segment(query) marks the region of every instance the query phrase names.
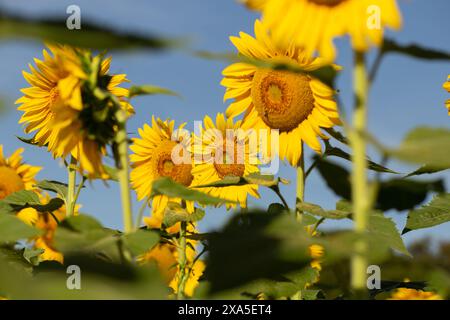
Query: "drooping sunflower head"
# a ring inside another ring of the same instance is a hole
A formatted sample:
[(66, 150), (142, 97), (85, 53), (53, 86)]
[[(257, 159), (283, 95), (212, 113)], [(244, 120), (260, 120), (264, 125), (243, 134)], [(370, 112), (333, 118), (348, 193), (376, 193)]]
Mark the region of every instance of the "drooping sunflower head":
[[(450, 94), (450, 76), (449, 74), (447, 81), (443, 84), (443, 88), (449, 92)], [(449, 99), (447, 100), (446, 101), (446, 107), (448, 110), (448, 114), (450, 117), (450, 99)]]
[[(262, 68), (246, 63), (235, 63), (226, 68), (223, 72), (224, 78), (221, 83), (227, 89), (223, 100), (234, 99), (226, 111), (227, 117), (235, 117), (245, 112), (245, 119), (254, 123), (254, 129), (263, 130), (279, 130), (279, 154), (281, 159), (287, 159), (291, 165), (296, 166), (300, 158), (301, 152), (301, 140), (317, 152), (321, 152), (321, 147), (318, 137), (326, 138), (320, 128), (329, 128), (340, 123), (337, 107), (334, 97), (335, 91), (320, 81), (306, 74)], [(282, 47), (274, 43), (272, 36), (261, 22), (257, 20), (255, 24), (255, 38), (241, 32), (239, 37), (230, 37), (240, 54), (248, 58), (260, 60), (267, 62), (285, 62), (299, 67), (307, 71), (313, 71), (324, 66), (325, 62), (319, 58), (309, 58), (304, 51), (295, 46)]]
[(23, 190), (34, 190), (36, 182), (35, 178), (37, 174), (41, 169), (41, 167), (34, 166), (24, 163), (22, 157), (23, 149), (17, 149), (10, 157), (6, 158), (3, 152), (3, 145), (0, 145), (0, 200), (3, 199), (13, 193)]
[(385, 26), (394, 29), (399, 29), (402, 24), (401, 15), (397, 6), (396, 0), (380, 0), (376, 1), (370, 0), (260, 0), (257, 7), (262, 12), (263, 20), (273, 32), (276, 42), (286, 46), (294, 42), (297, 46), (302, 47), (310, 57), (317, 52), (328, 61), (334, 61), (336, 53), (333, 43), (333, 39), (340, 36), (349, 35), (354, 49), (358, 51), (367, 51), (371, 45), (381, 46)]
[[(192, 160), (190, 152), (190, 136), (183, 131), (184, 123), (176, 130), (174, 121), (155, 119), (153, 116), (151, 125), (145, 124), (143, 128), (139, 129), (139, 137), (133, 139), (133, 142), (130, 148), (133, 152), (130, 157), (132, 163), (131, 180), (132, 186), (136, 192), (139, 200), (145, 199), (151, 196), (153, 182), (164, 177), (168, 177), (178, 183), (188, 187), (191, 185), (193, 179), (192, 172)], [(169, 202), (181, 202), (181, 199), (170, 199), (166, 196), (159, 195), (154, 197), (152, 203), (153, 217), (159, 226), (161, 223), (163, 213)], [(193, 210), (193, 203), (189, 202), (187, 204), (189, 210)]]
[[(194, 179), (193, 186), (197, 187), (214, 183), (219, 181), (228, 176), (242, 177), (259, 172), (257, 159), (255, 153), (249, 144), (251, 140), (249, 128), (241, 121), (234, 122), (232, 118), (226, 119), (224, 115), (220, 113), (216, 116), (216, 123), (207, 115), (204, 119), (204, 127), (200, 128), (200, 134), (195, 136), (194, 151), (195, 162), (193, 171)], [(230, 201), (227, 205), (227, 208), (234, 208), (238, 202), (242, 208), (246, 207), (248, 194), (258, 198), (257, 185), (248, 184), (250, 185), (218, 187), (202, 187), (197, 189), (203, 192)]]
[(43, 50), (44, 60), (35, 59), (36, 68), (30, 65), (31, 73), (23, 72), (25, 78), (31, 86), (22, 90), (23, 96), (15, 102), (21, 105), (17, 108), (24, 113), (19, 122), (25, 124), (25, 133), (34, 133), (34, 141), (42, 146), (46, 146), (53, 156), (64, 158), (70, 154), (79, 161), (80, 169), (91, 174), (102, 172), (101, 158), (106, 144), (112, 140), (116, 129), (113, 109), (109, 103), (95, 97), (95, 89), (108, 91), (117, 97), (121, 102), (121, 107), (131, 113), (134, 109), (124, 100), (128, 93), (126, 89), (117, 86), (121, 83), (127, 81), (125, 75), (108, 75), (111, 59), (104, 59), (100, 56), (94, 57), (87, 51), (63, 45), (54, 45), (48, 44), (48, 50)]

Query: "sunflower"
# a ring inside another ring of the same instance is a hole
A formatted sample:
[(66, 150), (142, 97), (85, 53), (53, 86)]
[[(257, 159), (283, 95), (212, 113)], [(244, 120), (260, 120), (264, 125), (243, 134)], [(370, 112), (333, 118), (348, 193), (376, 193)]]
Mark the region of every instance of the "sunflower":
[[(450, 94), (450, 76), (449, 74), (448, 79), (443, 85), (443, 88), (447, 90), (447, 92), (449, 92)], [(450, 100), (449, 98), (446, 102), (446, 107), (448, 110), (448, 114), (450, 117)]]
[[(175, 131), (174, 121), (156, 119), (152, 116), (152, 127), (145, 123), (144, 127), (139, 129), (139, 138), (134, 138), (130, 148), (133, 153), (130, 157), (132, 164), (132, 169), (130, 177), (132, 186), (136, 193), (139, 201), (149, 198), (152, 193), (152, 186), (153, 182), (163, 177), (168, 177), (180, 184), (187, 187), (191, 186), (193, 179), (192, 172), (192, 163), (189, 151), (190, 137), (182, 134), (185, 124), (183, 124)], [(152, 205), (152, 217), (146, 220), (147, 224), (153, 228), (160, 228), (162, 223), (165, 208), (168, 206), (169, 202), (181, 203), (183, 201), (178, 198), (170, 198), (164, 195), (153, 196)], [(194, 208), (194, 203), (189, 201), (186, 203), (188, 212), (193, 212)], [(172, 155), (178, 148), (181, 159), (173, 159)]]
[(249, 8), (253, 10), (263, 11), (261, 10), (263, 10), (265, 5), (266, 5), (267, 0), (240, 0), (240, 2), (244, 4)]
[(16, 150), (9, 158), (5, 158), (3, 151), (3, 145), (0, 145), (0, 200), (3, 199), (13, 193), (23, 190), (35, 190), (36, 178), (37, 173), (43, 168), (30, 165), (23, 162), (22, 154), (24, 150), (21, 148)]
[(390, 300), (444, 300), (441, 296), (436, 293), (413, 289), (405, 288), (398, 288), (392, 295), (389, 299)]
[[(155, 263), (169, 287), (172, 288), (173, 292), (177, 294), (180, 268), (178, 264), (178, 251), (176, 245), (169, 242), (165, 242), (157, 245), (137, 259), (140, 264)], [(189, 244), (187, 247), (186, 257), (187, 261), (186, 272), (189, 272), (188, 278), (186, 282), (184, 294), (188, 297), (192, 297), (196, 288), (199, 283), (199, 279), (202, 275), (205, 269), (205, 264), (202, 260), (196, 259), (196, 252), (194, 249), (196, 241), (188, 240)]]
[[(204, 127), (200, 128), (200, 136), (195, 137), (194, 151), (196, 159), (192, 173), (194, 177), (193, 187), (197, 187), (207, 185), (217, 182), (228, 176), (243, 177), (260, 171), (257, 166), (256, 155), (252, 154), (249, 146), (250, 140), (248, 133), (250, 128), (248, 122), (244, 124), (241, 120), (234, 122), (232, 118), (226, 119), (222, 112), (216, 115), (216, 123), (207, 115), (204, 119)], [(248, 194), (259, 199), (258, 186), (254, 184), (245, 185), (218, 187), (205, 187), (197, 188), (201, 191), (216, 197), (231, 201), (226, 204), (227, 208), (235, 208), (237, 203), (244, 209), (247, 205), (247, 200)]]
[[(89, 52), (67, 46), (47, 44), (49, 52), (43, 49), (44, 60), (35, 59), (36, 68), (29, 64), (31, 73), (23, 72), (24, 77), (31, 86), (21, 90), (24, 95), (15, 102), (20, 105), (17, 109), (24, 112), (18, 123), (25, 124), (25, 133), (35, 133), (33, 140), (41, 146), (47, 146), (53, 156), (65, 158), (70, 154), (79, 161), (80, 169), (91, 174), (103, 172), (102, 163), (101, 163), (104, 144), (98, 140), (96, 129), (105, 131), (103, 126), (92, 125), (92, 112), (88, 111), (94, 108), (86, 108), (84, 84), (88, 76), (86, 68), (81, 57)], [(130, 113), (134, 110), (125, 100), (129, 90), (117, 86), (127, 80), (124, 74), (108, 76), (111, 59), (109, 58), (102, 61), (99, 74), (99, 78), (107, 90), (116, 95), (121, 101), (122, 107)]]
[[(224, 78), (221, 83), (227, 89), (223, 100), (234, 99), (226, 111), (227, 117), (234, 117), (245, 112), (245, 120), (254, 123), (254, 129), (265, 130), (269, 133), (271, 129), (279, 130), (279, 155), (281, 159), (287, 159), (291, 165), (296, 166), (300, 158), (302, 150), (302, 140), (316, 152), (321, 152), (321, 145), (317, 137), (327, 138), (322, 132), (321, 128), (329, 128), (340, 123), (337, 105), (334, 99), (335, 91), (318, 80), (306, 74), (293, 73), (288, 71), (259, 68), (253, 65), (244, 63), (236, 63), (227, 67), (223, 72)], [(276, 46), (271, 35), (260, 21), (256, 19), (255, 26), (256, 39), (241, 31), (240, 36), (229, 38), (241, 54), (248, 58), (271, 62), (283, 62), (295, 65), (307, 71), (312, 71), (324, 66), (324, 61), (319, 58), (308, 58), (300, 49), (295, 47), (283, 48)]]
[(328, 61), (334, 61), (336, 53), (333, 43), (333, 38), (349, 34), (354, 49), (358, 51), (367, 51), (371, 45), (380, 46), (383, 39), (384, 26), (397, 30), (402, 26), (402, 19), (396, 0), (277, 0), (259, 0), (256, 7), (253, 1), (246, 1), (250, 8), (260, 9), (264, 21), (273, 32), (274, 37), (278, 43), (288, 45), (292, 42), (301, 47), (311, 56), (317, 51)]

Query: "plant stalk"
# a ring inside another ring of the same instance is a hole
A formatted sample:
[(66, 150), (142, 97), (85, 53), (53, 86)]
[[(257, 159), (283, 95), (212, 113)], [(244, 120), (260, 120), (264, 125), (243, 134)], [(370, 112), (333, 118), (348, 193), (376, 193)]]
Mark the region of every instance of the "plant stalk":
[[(352, 196), (354, 212), (354, 229), (357, 234), (363, 236), (368, 228), (370, 204), (369, 195), (369, 190), (367, 178), (367, 170), (366, 143), (364, 133), (366, 131), (367, 123), (368, 79), (365, 62), (365, 58), (364, 54), (356, 51), (355, 56), (354, 83), (355, 96), (356, 102), (353, 117), (353, 129), (350, 136), (350, 141), (353, 151)], [(359, 295), (365, 293), (367, 289), (366, 282), (368, 261), (367, 257), (368, 249), (368, 242), (363, 238), (355, 242), (355, 253), (352, 258), (351, 267), (351, 286), (355, 293)]]
[(68, 170), (68, 189), (66, 197), (66, 216), (70, 218), (73, 214), (75, 206), (74, 202), (75, 200), (76, 175), (76, 169), (77, 161), (72, 155), (70, 163), (67, 168)]
[(186, 267), (187, 260), (186, 256), (186, 252), (187, 246), (186, 237), (187, 223), (183, 221), (181, 223), (179, 243), (178, 252), (179, 260), (178, 258), (179, 268), (179, 278), (177, 294), (177, 299), (183, 299), (184, 297), (185, 285), (187, 280)]
[(115, 140), (117, 146), (116, 165), (118, 170), (117, 174), (120, 186), (123, 217), (124, 232), (128, 233), (133, 231), (133, 218), (131, 204), (131, 195), (129, 181), (129, 169), (128, 146), (128, 139), (126, 129), (126, 122), (127, 116), (124, 110), (119, 109), (116, 114), (119, 125)]
[(301, 146), (302, 150), (300, 159), (297, 166), (296, 172), (297, 172), (296, 176), (297, 180), (296, 193), (296, 217), (299, 222), (302, 220), (302, 216), (303, 212), (299, 209), (298, 208), (298, 204), (304, 202), (305, 182), (305, 170), (304, 153), (303, 142), (301, 142)]

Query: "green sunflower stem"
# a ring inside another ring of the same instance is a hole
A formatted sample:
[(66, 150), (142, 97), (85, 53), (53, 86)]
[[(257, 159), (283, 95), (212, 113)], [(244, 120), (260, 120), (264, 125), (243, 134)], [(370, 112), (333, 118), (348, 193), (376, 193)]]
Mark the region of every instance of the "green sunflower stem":
[(186, 258), (187, 243), (186, 239), (187, 223), (185, 222), (181, 222), (180, 235), (179, 239), (178, 254), (179, 260), (178, 258), (179, 269), (179, 273), (180, 271), (179, 277), (177, 293), (177, 299), (183, 299), (184, 297), (185, 286), (187, 279), (186, 269), (187, 257)]
[(129, 233), (133, 231), (133, 218), (131, 204), (131, 195), (129, 181), (129, 169), (128, 146), (128, 139), (126, 129), (126, 123), (127, 115), (122, 109), (118, 109), (116, 116), (119, 124), (119, 129), (116, 135), (115, 141), (117, 146), (116, 155), (116, 165), (118, 170), (117, 174), (120, 186), (123, 217), (124, 232)]
[(68, 172), (68, 189), (66, 199), (66, 213), (67, 217), (68, 217), (72, 216), (74, 211), (75, 205), (74, 201), (75, 201), (76, 176), (76, 170), (77, 160), (73, 157), (71, 157), (71, 159), (70, 163), (67, 168)]
[(296, 193), (296, 217), (298, 221), (301, 221), (303, 212), (298, 208), (298, 205), (303, 202), (304, 202), (305, 182), (305, 169), (303, 143), (302, 141), (301, 145), (302, 151), (300, 159), (297, 166), (297, 172), (296, 176), (297, 180)]
[[(354, 212), (354, 229), (357, 234), (363, 236), (368, 228), (370, 205), (367, 175), (366, 141), (364, 134), (367, 124), (368, 77), (365, 62), (365, 57), (363, 53), (355, 52), (354, 85), (356, 103), (353, 118), (354, 128), (350, 135), (350, 141), (353, 151), (352, 197)], [(366, 296), (367, 287), (366, 283), (368, 260), (368, 243), (363, 237), (355, 243), (355, 253), (352, 258), (351, 267), (351, 284), (352, 288), (357, 295), (362, 297)]]

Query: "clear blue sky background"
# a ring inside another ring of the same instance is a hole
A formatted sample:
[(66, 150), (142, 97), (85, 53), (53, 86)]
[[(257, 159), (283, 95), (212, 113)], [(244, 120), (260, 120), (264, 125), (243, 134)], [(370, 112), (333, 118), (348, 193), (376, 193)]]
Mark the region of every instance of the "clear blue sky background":
[[(0, 7), (26, 16), (66, 16), (65, 12), (68, 5), (77, 3), (82, 9), (82, 20), (87, 19), (122, 30), (190, 38), (192, 49), (219, 52), (235, 50), (227, 38), (241, 31), (251, 32), (256, 14), (247, 10), (233, 0), (137, 0), (117, 1), (95, 0), (0, 0)], [(112, 71), (116, 73), (126, 73), (135, 84), (149, 83), (170, 88), (183, 95), (183, 100), (167, 97), (140, 97), (133, 102), (138, 114), (130, 121), (129, 130), (133, 133), (154, 115), (164, 118), (169, 117), (192, 126), (194, 120), (202, 120), (205, 114), (212, 116), (226, 108), (222, 101), (224, 90), (220, 85), (221, 71), (227, 63), (199, 59), (185, 52), (173, 52), (158, 54), (140, 50), (129, 52), (110, 52), (113, 56)], [(370, 131), (386, 144), (395, 145), (400, 142), (405, 133), (419, 124), (424, 125), (448, 127), (450, 119), (445, 112), (444, 101), (450, 96), (441, 87), (450, 71), (450, 64), (446, 62), (425, 62), (393, 54), (385, 59), (373, 88), (370, 101)], [(27, 85), (20, 72), (36, 57), (41, 57), (42, 42), (10, 40), (0, 42), (0, 95), (6, 97), (8, 111), (0, 114), (0, 143), (4, 145), (7, 155), (23, 145), (14, 136), (23, 134), (21, 127), (17, 124), (20, 114), (16, 111), (12, 102), (20, 96), (19, 89)], [(449, 0), (399, 0), (404, 19), (404, 26), (401, 32), (388, 34), (404, 44), (414, 42), (450, 52), (448, 29)], [(83, 205), (82, 211), (94, 215), (108, 227), (121, 228), (119, 189), (112, 183), (108, 189), (102, 182), (96, 182), (83, 192), (80, 199)], [(46, 168), (39, 175), (40, 179), (66, 180), (65, 169), (44, 150), (28, 147), (24, 155), (27, 162)], [(352, 56), (347, 40), (338, 40), (339, 62), (345, 69), (338, 82), (342, 100), (348, 111), (352, 103), (351, 84), (351, 68)], [(327, 188), (317, 174), (312, 174), (307, 184), (306, 200), (321, 205), (326, 208), (333, 208), (337, 199)], [(221, 209), (210, 210), (198, 228), (203, 232), (220, 227), (231, 215)], [(450, 240), (450, 225), (446, 224), (428, 230), (411, 232), (405, 236), (407, 242), (426, 236)], [(263, 200), (252, 200), (250, 205), (262, 207), (277, 200), (271, 192), (262, 191)], [(408, 172), (415, 168), (391, 161), (390, 167), (401, 172)], [(284, 166), (280, 171), (280, 176), (294, 180), (294, 169)], [(294, 203), (294, 187), (290, 185), (282, 190), (290, 203)], [(390, 212), (401, 230), (404, 226), (406, 215)], [(330, 221), (325, 225), (329, 228), (343, 227), (348, 224)], [(449, 173), (439, 175), (448, 180)], [(375, 153), (371, 153), (375, 161), (379, 160)], [(140, 206), (135, 203), (134, 211)]]

